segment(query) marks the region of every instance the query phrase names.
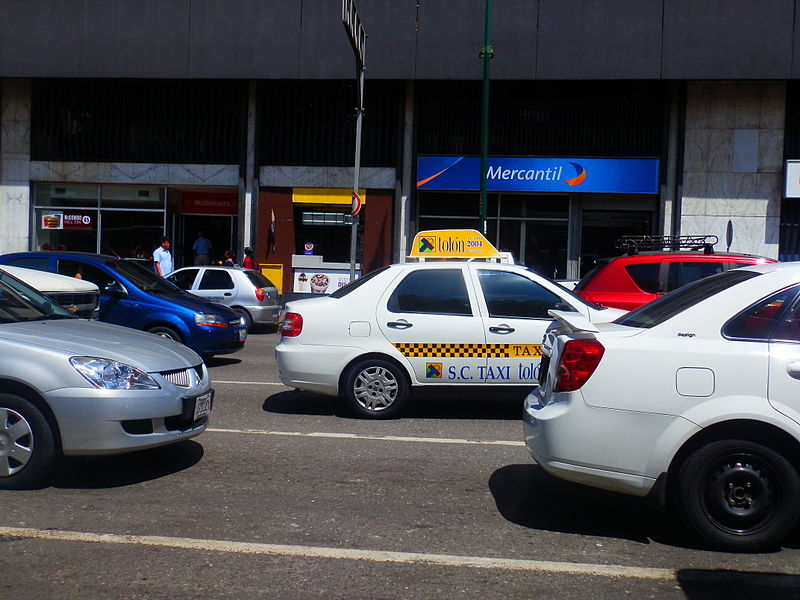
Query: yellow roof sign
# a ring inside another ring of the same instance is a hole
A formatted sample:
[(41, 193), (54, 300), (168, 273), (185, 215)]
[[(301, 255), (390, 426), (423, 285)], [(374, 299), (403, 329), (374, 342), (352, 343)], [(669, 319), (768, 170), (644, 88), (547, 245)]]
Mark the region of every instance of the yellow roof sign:
[(501, 255), (487, 239), (478, 230), (438, 230), (422, 231), (416, 234), (413, 243), (410, 258), (458, 258), (462, 259), (479, 258), (499, 258)]

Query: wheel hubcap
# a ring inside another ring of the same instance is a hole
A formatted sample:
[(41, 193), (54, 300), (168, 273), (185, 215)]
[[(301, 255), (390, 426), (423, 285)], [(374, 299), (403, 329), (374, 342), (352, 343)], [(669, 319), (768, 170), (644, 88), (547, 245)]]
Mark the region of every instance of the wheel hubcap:
[(0, 407), (0, 477), (7, 477), (13, 475), (23, 469), (31, 458), (33, 449), (33, 436), (31, 427), (22, 415), (13, 410)]
[(398, 384), (392, 373), (387, 369), (380, 367), (370, 367), (363, 370), (357, 375), (354, 385), (354, 394), (359, 405), (367, 410), (378, 412), (387, 409), (397, 399)]
[(753, 533), (753, 529), (759, 529), (767, 524), (775, 513), (776, 504), (779, 499), (773, 485), (772, 473), (756, 457), (741, 457), (718, 465), (709, 475), (706, 491), (706, 508), (712, 519), (719, 527), (733, 533)]

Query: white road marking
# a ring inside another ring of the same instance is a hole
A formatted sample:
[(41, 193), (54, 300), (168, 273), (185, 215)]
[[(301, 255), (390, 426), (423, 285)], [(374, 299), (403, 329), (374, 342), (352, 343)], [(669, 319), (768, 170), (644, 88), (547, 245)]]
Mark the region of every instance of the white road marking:
[(474, 440), (451, 438), (429, 438), (425, 437), (365, 435), (359, 434), (327, 432), (301, 432), (235, 429), (209, 428), (205, 432), (221, 433), (267, 435), (272, 436), (306, 437), (341, 439), (370, 440), (400, 442), (442, 444), (477, 445), (500, 446), (511, 446), (515, 447), (524, 446), (524, 442), (518, 441), (496, 440)]
[(238, 381), (218, 380), (212, 379), (212, 384), (223, 384), (246, 385), (253, 385), (274, 386), (278, 386), (287, 387), (287, 389), (293, 389), (286, 386), (282, 383), (268, 382)]
[(274, 555), (307, 558), (355, 560), (384, 563), (424, 564), (437, 566), (584, 575), (654, 580), (677, 580), (678, 569), (674, 569), (517, 559), (371, 550), (310, 546), (272, 544), (157, 536), (124, 535), (29, 528), (0, 527), (0, 537), (52, 540), (56, 541), (146, 546), (256, 555)]

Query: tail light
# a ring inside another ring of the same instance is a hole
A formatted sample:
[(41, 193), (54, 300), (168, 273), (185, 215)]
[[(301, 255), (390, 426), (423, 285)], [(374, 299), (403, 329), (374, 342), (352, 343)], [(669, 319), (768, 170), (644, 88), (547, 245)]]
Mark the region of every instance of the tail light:
[(281, 328), (281, 335), (285, 337), (296, 337), (302, 332), (303, 324), (303, 319), (300, 314), (288, 312), (285, 316)]
[(567, 392), (576, 390), (583, 386), (596, 369), (604, 353), (604, 348), (600, 342), (595, 339), (580, 339), (567, 341), (560, 356), (555, 384), (553, 390), (555, 392)]
[(266, 293), (264, 289), (260, 288), (256, 288), (255, 291), (255, 295), (257, 299), (259, 302), (263, 302), (266, 295)]

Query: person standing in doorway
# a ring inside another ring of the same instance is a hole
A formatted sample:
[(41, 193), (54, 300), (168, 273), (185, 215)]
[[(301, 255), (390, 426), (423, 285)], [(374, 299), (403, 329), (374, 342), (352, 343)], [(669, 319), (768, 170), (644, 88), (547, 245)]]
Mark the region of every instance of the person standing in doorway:
[(154, 266), (157, 274), (162, 277), (167, 277), (174, 269), (172, 256), (169, 249), (170, 247), (170, 239), (167, 237), (161, 237), (160, 244), (153, 253)]
[(246, 269), (251, 269), (258, 270), (257, 263), (253, 255), (255, 253), (251, 247), (245, 247), (244, 252), (245, 256), (243, 260), (243, 267)]
[(211, 242), (205, 236), (204, 231), (199, 231), (197, 239), (194, 241), (193, 248), (195, 254), (194, 261), (194, 265), (209, 265), (213, 248)]

